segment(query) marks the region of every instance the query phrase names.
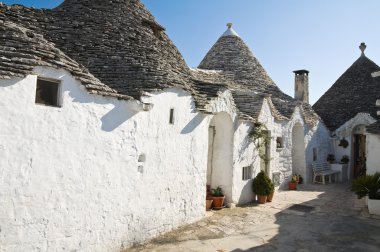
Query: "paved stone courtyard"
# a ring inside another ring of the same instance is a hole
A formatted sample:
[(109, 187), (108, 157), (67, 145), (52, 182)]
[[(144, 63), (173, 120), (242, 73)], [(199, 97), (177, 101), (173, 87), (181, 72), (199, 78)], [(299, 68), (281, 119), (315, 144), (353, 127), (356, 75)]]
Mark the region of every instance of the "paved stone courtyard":
[(254, 204), (236, 208), (208, 212), (206, 218), (194, 224), (189, 225), (159, 237), (144, 245), (127, 250), (124, 252), (147, 251), (151, 252), (158, 251), (200, 251), (204, 252), (211, 251), (217, 252), (276, 251), (316, 251), (320, 252), (327, 251), (380, 251), (380, 216), (370, 216), (364, 206), (364, 200), (359, 200), (349, 191), (349, 184), (337, 184), (323, 185), (299, 185), (299, 190), (295, 191), (286, 190), (277, 192), (273, 202), (262, 205)]

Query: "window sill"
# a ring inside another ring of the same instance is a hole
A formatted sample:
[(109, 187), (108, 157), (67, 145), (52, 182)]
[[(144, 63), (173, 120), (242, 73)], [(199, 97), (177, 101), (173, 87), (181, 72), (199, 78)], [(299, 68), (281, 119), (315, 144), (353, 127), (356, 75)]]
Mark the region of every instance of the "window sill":
[(276, 148), (277, 153), (278, 152), (280, 152), (285, 149), (283, 148)]

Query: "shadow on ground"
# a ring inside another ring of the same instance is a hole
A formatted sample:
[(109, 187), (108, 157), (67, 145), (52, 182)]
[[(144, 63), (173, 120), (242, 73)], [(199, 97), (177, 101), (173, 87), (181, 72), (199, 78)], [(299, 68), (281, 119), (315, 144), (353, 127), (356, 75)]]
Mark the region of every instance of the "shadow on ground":
[(301, 190), (293, 192), (287, 191), (279, 192), (272, 203), (261, 205), (254, 204), (233, 209), (227, 209), (217, 212), (212, 216), (201, 221), (164, 235), (155, 239), (148, 244), (128, 250), (127, 251), (211, 251), (219, 252), (278, 251), (355, 251), (376, 252), (380, 251), (380, 219), (370, 217), (363, 209), (363, 203), (356, 200), (350, 191), (348, 184), (337, 184), (333, 185), (302, 185)]
[[(380, 251), (380, 220), (367, 218), (361, 214), (362, 209), (355, 208), (353, 204), (354, 200), (350, 201), (348, 186), (346, 184), (346, 189), (340, 193), (329, 190), (320, 194), (316, 199), (292, 205), (285, 209), (275, 214), (275, 224), (278, 225), (278, 233), (271, 238), (265, 241), (265, 244), (252, 247), (248, 249), (235, 249), (230, 251), (235, 252), (262, 251), (349, 251), (377, 252)], [(304, 192), (316, 191), (315, 187), (304, 188)], [(302, 188), (297, 192), (302, 192)]]

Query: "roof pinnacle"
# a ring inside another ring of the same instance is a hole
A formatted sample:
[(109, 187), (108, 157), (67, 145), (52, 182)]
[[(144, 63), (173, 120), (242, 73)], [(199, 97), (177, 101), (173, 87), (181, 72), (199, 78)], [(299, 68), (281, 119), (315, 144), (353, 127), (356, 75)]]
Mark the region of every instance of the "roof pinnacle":
[(231, 23), (227, 23), (227, 25), (228, 29), (226, 30), (222, 36), (223, 37), (230, 36), (234, 36), (239, 37), (239, 36), (234, 30), (232, 27), (233, 25), (233, 23), (229, 22)]
[(365, 55), (364, 52), (367, 46), (366, 45), (364, 42), (362, 42), (359, 47), (362, 53), (361, 55), (364, 56)]

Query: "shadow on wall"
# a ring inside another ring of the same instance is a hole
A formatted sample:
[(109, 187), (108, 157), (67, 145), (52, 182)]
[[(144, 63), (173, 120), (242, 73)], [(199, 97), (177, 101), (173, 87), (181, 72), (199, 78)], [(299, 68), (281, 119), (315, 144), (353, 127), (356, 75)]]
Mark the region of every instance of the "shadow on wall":
[(126, 121), (131, 118), (139, 112), (129, 110), (122, 104), (118, 103), (114, 108), (101, 118), (102, 124), (101, 128), (102, 130), (107, 132), (111, 132), (117, 128)]
[(206, 117), (207, 116), (200, 113), (198, 113), (186, 126), (182, 129), (181, 134), (188, 134), (190, 133), (199, 126)]
[(98, 95), (89, 94), (87, 90), (83, 87), (79, 86), (78, 83), (68, 84), (62, 92), (68, 92), (69, 96), (73, 99), (73, 102), (85, 104), (94, 103), (92, 104), (104, 105), (111, 104), (115, 107), (101, 118), (102, 125), (101, 129), (107, 132), (111, 132), (138, 113), (130, 108), (128, 108), (128, 101), (121, 101), (114, 98), (100, 96)]
[(251, 202), (255, 200), (254, 195), (252, 191), (252, 183), (253, 179), (250, 179), (248, 183), (243, 187), (238, 201), (238, 205), (243, 205)]
[[(351, 193), (347, 189), (342, 198), (342, 191), (335, 193), (327, 191), (318, 196), (318, 198), (310, 201), (306, 201), (294, 206), (293, 205), (275, 214), (275, 221), (268, 220), (264, 226), (258, 226), (255, 230), (260, 236), (253, 236), (249, 239), (251, 244), (258, 244), (248, 249), (237, 249), (231, 250), (231, 252), (270, 251), (372, 251), (379, 251), (380, 243), (380, 224), (372, 219), (365, 219), (359, 216), (358, 211), (352, 208), (352, 204), (346, 204), (344, 200), (350, 202)], [(342, 204), (337, 204), (336, 201), (339, 196)], [(273, 237), (266, 241), (264, 236)], [(307, 191), (318, 191), (316, 190), (304, 190)], [(332, 212), (334, 214), (327, 214)]]
[(11, 86), (16, 84), (22, 80), (22, 78), (14, 78), (16, 79), (6, 80), (0, 79), (0, 88), (3, 88)]

